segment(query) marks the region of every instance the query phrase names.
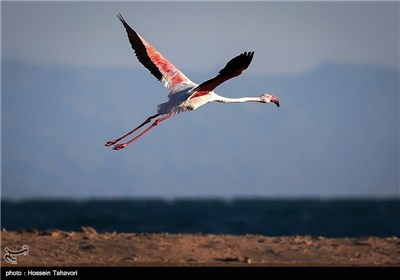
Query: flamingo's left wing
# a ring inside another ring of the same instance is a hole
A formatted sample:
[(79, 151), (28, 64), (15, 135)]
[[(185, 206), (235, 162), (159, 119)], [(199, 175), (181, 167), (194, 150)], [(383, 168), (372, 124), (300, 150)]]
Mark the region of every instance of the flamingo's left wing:
[(241, 74), (244, 70), (248, 68), (254, 56), (254, 52), (244, 52), (229, 61), (225, 67), (221, 70), (217, 76), (211, 79), (204, 82), (194, 89), (193, 94), (190, 98), (198, 97), (207, 94), (221, 84), (226, 81)]
[(129, 40), (134, 51), (139, 61), (167, 88), (169, 93), (171, 94), (182, 89), (182, 83), (183, 87), (188, 86), (195, 86), (195, 84), (189, 79), (178, 69), (171, 63), (166, 59), (149, 43), (130, 27), (124, 19), (120, 13), (117, 16), (124, 26), (127, 32)]

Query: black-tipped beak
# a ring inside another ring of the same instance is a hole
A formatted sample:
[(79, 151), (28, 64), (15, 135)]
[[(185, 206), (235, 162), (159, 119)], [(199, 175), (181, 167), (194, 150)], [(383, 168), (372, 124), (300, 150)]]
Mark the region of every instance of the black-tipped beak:
[(271, 102), (275, 103), (277, 107), (280, 107), (279, 99), (275, 96), (274, 95), (271, 99)]

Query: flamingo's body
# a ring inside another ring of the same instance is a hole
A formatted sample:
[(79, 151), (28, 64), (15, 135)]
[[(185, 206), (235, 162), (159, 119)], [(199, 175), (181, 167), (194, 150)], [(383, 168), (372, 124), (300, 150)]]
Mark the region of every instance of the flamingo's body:
[[(240, 75), (250, 64), (253, 58), (254, 52), (245, 52), (230, 60), (217, 76), (199, 85), (193, 82), (167, 60), (145, 40), (128, 25), (120, 13), (118, 17), (126, 29), (130, 43), (139, 61), (167, 88), (169, 100), (159, 105), (156, 114), (147, 118), (143, 123), (133, 130), (119, 138), (114, 140), (108, 141), (104, 146), (109, 146), (114, 145), (113, 150), (119, 150), (124, 148), (145, 134), (161, 122), (179, 113), (194, 110), (210, 102), (235, 103), (249, 102), (274, 103), (279, 107), (279, 101), (277, 97), (269, 94), (264, 94), (259, 97), (228, 98), (217, 95), (213, 90), (219, 85), (227, 80)], [(119, 141), (138, 130), (153, 119), (159, 117), (149, 127), (140, 134), (126, 143), (120, 144), (115, 144)]]

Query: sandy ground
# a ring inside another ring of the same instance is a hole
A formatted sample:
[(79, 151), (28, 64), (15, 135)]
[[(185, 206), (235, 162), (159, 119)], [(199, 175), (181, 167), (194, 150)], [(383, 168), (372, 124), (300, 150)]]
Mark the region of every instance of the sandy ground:
[[(380, 238), (373, 237), (355, 238), (333, 238), (302, 236), (292, 236), (272, 237), (257, 235), (249, 235), (235, 236), (231, 235), (167, 234), (104, 233), (99, 234), (92, 228), (84, 226), (80, 232), (68, 232), (56, 230), (49, 230), (41, 232), (34, 229), (25, 230), (18, 232), (10, 232), (3, 229), (1, 233), (1, 266), (400, 266), (400, 237)], [(17, 264), (9, 264), (4, 260), (5, 248), (15, 251), (21, 250), (23, 245), (28, 245), (29, 253), (16, 256)]]

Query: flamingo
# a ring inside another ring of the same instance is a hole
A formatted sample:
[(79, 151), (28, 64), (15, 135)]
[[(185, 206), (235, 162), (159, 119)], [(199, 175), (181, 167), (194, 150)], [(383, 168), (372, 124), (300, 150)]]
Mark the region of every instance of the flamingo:
[[(134, 129), (122, 136), (114, 140), (107, 141), (105, 146), (113, 146), (113, 150), (120, 150), (126, 147), (140, 138), (162, 122), (182, 112), (192, 111), (210, 102), (233, 103), (255, 102), (264, 103), (275, 103), (279, 108), (279, 100), (276, 96), (265, 93), (258, 97), (227, 98), (219, 95), (214, 92), (215, 88), (224, 82), (239, 75), (248, 68), (254, 56), (254, 52), (245, 52), (230, 60), (217, 76), (204, 82), (199, 85), (193, 82), (164, 57), (148, 42), (129, 26), (121, 14), (116, 15), (125, 28), (132, 48), (138, 60), (167, 88), (169, 101), (158, 105), (157, 113), (147, 118), (144, 122)], [(120, 141), (138, 130), (145, 125), (151, 122), (154, 118), (156, 120), (141, 133), (132, 139), (124, 143), (116, 144)]]

